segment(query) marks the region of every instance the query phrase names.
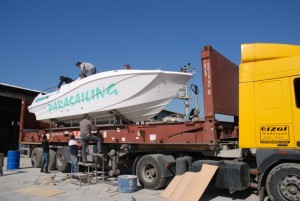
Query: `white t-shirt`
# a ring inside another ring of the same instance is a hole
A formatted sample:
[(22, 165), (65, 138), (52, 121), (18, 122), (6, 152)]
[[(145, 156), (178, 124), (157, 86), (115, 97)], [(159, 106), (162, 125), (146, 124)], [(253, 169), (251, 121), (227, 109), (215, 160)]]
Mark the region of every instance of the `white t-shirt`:
[(82, 63), (80, 65), (81, 70), (85, 69), (87, 71), (93, 68), (95, 68), (95, 66), (93, 64), (86, 62)]
[(75, 145), (78, 143), (74, 140), (70, 140), (68, 144), (70, 145), (68, 146)]

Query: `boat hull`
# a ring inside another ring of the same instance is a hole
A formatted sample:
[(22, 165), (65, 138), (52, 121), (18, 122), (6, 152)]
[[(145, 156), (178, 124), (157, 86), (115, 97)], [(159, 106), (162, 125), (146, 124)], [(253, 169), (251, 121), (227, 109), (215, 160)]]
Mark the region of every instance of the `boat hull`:
[(69, 84), (64, 85), (57, 91), (43, 95), (41, 94), (36, 97), (31, 106), (28, 107), (29, 111), (35, 114), (37, 120), (49, 122), (54, 120), (60, 121), (81, 119), (83, 114), (88, 114), (92, 117), (103, 118), (109, 116), (111, 110), (116, 110), (120, 113), (127, 119), (134, 122), (138, 122), (146, 120), (154, 116), (162, 110), (172, 99), (176, 97), (178, 92), (191, 77), (192, 75), (188, 73), (184, 73), (154, 70), (120, 70), (116, 71), (110, 71), (96, 74), (80, 80), (77, 80)]

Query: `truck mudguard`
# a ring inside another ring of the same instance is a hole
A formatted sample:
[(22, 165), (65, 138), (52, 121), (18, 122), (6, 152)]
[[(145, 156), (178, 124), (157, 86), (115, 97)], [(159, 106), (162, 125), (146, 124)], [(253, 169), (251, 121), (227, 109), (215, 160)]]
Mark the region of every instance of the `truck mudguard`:
[(259, 172), (262, 173), (263, 173), (271, 166), (279, 162), (280, 161), (286, 161), (293, 162), (300, 161), (299, 154), (300, 156), (300, 150), (294, 150), (296, 149), (291, 150), (287, 149), (257, 149), (256, 154), (257, 167)]

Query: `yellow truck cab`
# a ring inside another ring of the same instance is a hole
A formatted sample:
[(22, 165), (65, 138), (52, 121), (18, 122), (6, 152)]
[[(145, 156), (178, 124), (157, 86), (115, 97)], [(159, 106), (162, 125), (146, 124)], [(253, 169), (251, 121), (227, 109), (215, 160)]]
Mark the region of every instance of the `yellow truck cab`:
[(259, 182), (262, 193), (265, 186), (269, 195), (272, 200), (300, 200), (300, 167), (299, 163), (300, 159), (300, 46), (281, 44), (271, 44), (260, 43), (256, 44), (243, 44), (241, 50), (241, 62), (239, 72), (239, 148), (258, 148), (256, 152), (257, 167), (259, 172)]
[(277, 148), (300, 149), (300, 57), (300, 46), (275, 44), (247, 44), (242, 46), (242, 62), (240, 66), (239, 83), (239, 111), (240, 147), (249, 148)]

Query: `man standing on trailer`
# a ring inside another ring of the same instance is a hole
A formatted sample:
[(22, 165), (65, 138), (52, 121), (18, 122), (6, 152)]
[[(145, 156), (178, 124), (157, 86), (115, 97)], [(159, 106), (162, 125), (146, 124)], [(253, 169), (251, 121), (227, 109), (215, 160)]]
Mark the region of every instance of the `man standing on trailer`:
[(86, 151), (87, 143), (90, 141), (98, 142), (97, 143), (98, 152), (99, 156), (103, 156), (101, 146), (101, 138), (97, 136), (91, 134), (91, 131), (94, 130), (94, 127), (92, 123), (89, 119), (89, 115), (88, 114), (84, 114), (83, 116), (83, 120), (80, 121), (80, 132), (82, 143), (82, 162), (85, 163), (86, 163), (87, 159), (86, 155)]
[(91, 75), (96, 74), (96, 68), (93, 64), (86, 62), (78, 62), (77, 61), (76, 66), (81, 69), (81, 73), (80, 77), (81, 79), (85, 77), (87, 77)]

